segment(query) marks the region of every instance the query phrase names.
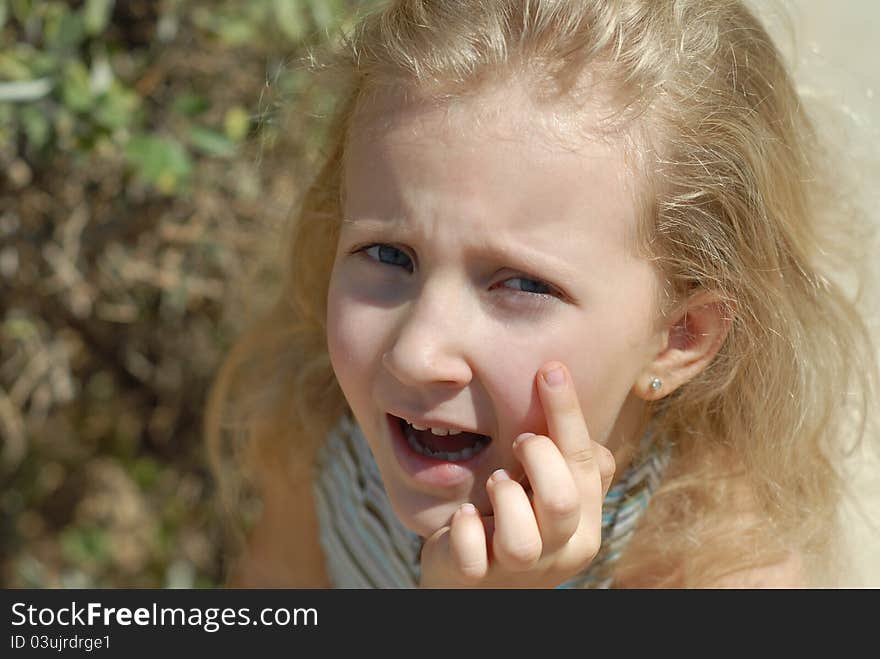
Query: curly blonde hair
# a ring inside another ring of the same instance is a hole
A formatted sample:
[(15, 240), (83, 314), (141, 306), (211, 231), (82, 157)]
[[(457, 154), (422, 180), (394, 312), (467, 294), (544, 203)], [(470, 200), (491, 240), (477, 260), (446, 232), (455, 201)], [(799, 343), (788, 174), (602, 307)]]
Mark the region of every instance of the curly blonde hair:
[(326, 347), (326, 295), (341, 218), (340, 197), (346, 134), (358, 107), (371, 95), (395, 91), (451, 99), (479, 91), (489, 81), (526, 73), (535, 79), (535, 94), (554, 102), (582, 103), (580, 82), (589, 74), (607, 92), (609, 127), (632, 134), (641, 178), (639, 249), (666, 285), (657, 307), (663, 318), (693, 291), (715, 293), (732, 322), (725, 342), (708, 369), (649, 408), (658, 436), (670, 440), (674, 454), (667, 476), (615, 570), (616, 585), (692, 587), (711, 584), (737, 570), (775, 563), (793, 553), (802, 558), (815, 583), (828, 583), (839, 533), (837, 513), (845, 486), (837, 465), (843, 453), (866, 437), (878, 380), (876, 350), (859, 308), (864, 290), (850, 294), (832, 277), (848, 267), (861, 277), (862, 248), (870, 243), (869, 225), (842, 202), (835, 176), (778, 51), (762, 25), (743, 3), (735, 0), (397, 0), (366, 14), (338, 48), (318, 61), (343, 84), (329, 154), (292, 220), (282, 288), (272, 309), (239, 340), (218, 373), (206, 413), (206, 438), (231, 511), (236, 509), (244, 483), (283, 473), (290, 460), (308, 459), (347, 407), (332, 370)]

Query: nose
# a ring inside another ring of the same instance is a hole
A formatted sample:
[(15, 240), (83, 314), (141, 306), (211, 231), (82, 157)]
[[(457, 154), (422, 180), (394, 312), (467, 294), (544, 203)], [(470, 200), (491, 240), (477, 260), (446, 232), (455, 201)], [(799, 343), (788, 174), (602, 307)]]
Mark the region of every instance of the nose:
[(472, 372), (469, 362), (469, 335), (467, 328), (472, 325), (473, 316), (461, 294), (461, 287), (447, 281), (446, 285), (423, 286), (420, 296), (412, 302), (400, 321), (391, 346), (382, 356), (382, 364), (399, 382), (411, 387), (416, 387), (439, 383), (463, 387), (472, 379)]

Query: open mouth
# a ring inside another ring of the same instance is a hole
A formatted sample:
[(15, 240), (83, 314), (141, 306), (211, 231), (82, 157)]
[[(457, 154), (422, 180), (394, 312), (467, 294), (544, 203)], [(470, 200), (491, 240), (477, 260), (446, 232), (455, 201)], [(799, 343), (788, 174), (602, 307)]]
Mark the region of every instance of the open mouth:
[(442, 435), (433, 433), (431, 429), (417, 430), (404, 419), (395, 417), (409, 446), (418, 454), (441, 461), (456, 462), (463, 462), (482, 452), (491, 442), (490, 436), (467, 432), (461, 432), (456, 434)]

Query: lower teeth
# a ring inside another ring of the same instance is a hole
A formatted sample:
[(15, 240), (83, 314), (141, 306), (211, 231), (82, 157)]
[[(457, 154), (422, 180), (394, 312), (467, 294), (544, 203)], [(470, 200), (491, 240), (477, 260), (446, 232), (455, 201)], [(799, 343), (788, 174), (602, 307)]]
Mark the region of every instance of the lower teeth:
[(447, 461), (462, 461), (470, 458), (481, 451), (488, 444), (488, 440), (479, 439), (475, 445), (455, 452), (434, 451), (420, 443), (416, 437), (412, 434), (410, 426), (404, 422), (404, 433), (408, 443), (417, 453), (425, 456)]

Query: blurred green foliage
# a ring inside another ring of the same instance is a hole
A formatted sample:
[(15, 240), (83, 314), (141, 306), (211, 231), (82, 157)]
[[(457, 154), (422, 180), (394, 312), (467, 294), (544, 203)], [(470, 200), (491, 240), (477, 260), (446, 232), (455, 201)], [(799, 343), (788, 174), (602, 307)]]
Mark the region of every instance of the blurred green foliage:
[(315, 84), (300, 62), (310, 46), (351, 27), (356, 11), (370, 4), (353, 0), (0, 0), (0, 438), (0, 577), (4, 586), (210, 587), (222, 584), (224, 568), (222, 535), (201, 440), (201, 414), (208, 383), (241, 324), (272, 290), (274, 251), (286, 214), (312, 175), (334, 93)]

